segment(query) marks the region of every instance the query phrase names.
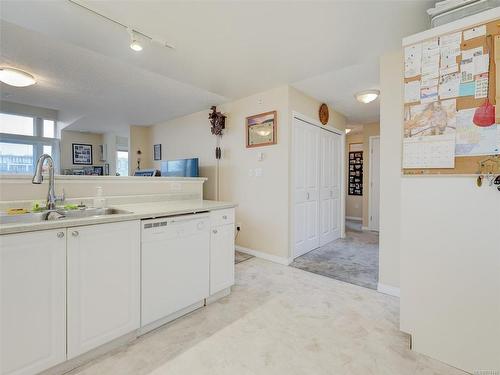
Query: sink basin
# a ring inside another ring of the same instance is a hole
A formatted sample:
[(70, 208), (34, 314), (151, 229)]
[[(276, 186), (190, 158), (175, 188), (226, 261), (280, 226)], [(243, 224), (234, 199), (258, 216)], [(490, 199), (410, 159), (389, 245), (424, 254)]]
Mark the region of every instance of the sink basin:
[(85, 208), (87, 209), (71, 210), (57, 210), (57, 213), (61, 214), (65, 217), (59, 219), (70, 218), (82, 218), (89, 217), (106, 215), (123, 214), (129, 214), (132, 212), (113, 208)]
[(47, 211), (36, 213), (29, 213), (18, 215), (0, 215), (0, 224), (13, 224), (34, 223), (47, 221), (92, 217), (96, 217), (105, 215), (128, 214), (132, 213), (132, 212), (124, 210), (112, 208), (84, 208), (86, 209), (70, 210), (65, 210)]

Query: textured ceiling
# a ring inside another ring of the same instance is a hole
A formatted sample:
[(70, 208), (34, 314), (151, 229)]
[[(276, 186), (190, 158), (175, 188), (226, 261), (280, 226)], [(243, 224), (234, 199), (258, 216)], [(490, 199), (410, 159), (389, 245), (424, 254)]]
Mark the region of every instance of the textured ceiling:
[(425, 11), (433, 1), (377, 1), (229, 2), (213, 1), (191, 2), (123, 1), (84, 1), (87, 6), (134, 28), (174, 44), (175, 51), (147, 42), (142, 53), (135, 53), (128, 48), (128, 35), (122, 27), (102, 19), (67, 1), (4, 1), (0, 3), (0, 16), (2, 20), (1, 49), (2, 63), (25, 68), (40, 78), (40, 83), (31, 88), (11, 90), (9, 100), (59, 109), (63, 118), (72, 128), (84, 130), (115, 129), (133, 124), (149, 124), (174, 118), (224, 102), (284, 84), (290, 84), (314, 97), (331, 104), (353, 122), (369, 122), (378, 120), (378, 102), (365, 106), (356, 103), (353, 95), (357, 90), (378, 87), (378, 56), (398, 48), (402, 37), (427, 28), (428, 21)]

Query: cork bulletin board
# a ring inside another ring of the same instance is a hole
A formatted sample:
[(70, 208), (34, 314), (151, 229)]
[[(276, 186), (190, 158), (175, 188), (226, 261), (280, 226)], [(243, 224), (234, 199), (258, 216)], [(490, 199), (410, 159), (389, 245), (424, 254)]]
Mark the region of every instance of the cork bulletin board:
[[(481, 75), (488, 77), (488, 86), (484, 90), (485, 98), (475, 98), (475, 93), (460, 91), (460, 95), (453, 98), (456, 102), (456, 114), (463, 110), (472, 109), (464, 112), (474, 113), (474, 109), (484, 105), (487, 98), (493, 106), (500, 101), (500, 18), (488, 23), (477, 25), (472, 25), (461, 31), (469, 32), (468, 30), (485, 27), (485, 32), (475, 37), (462, 38), (460, 42), (460, 53), (455, 57), (459, 75), (462, 76), (462, 57), (464, 51), (481, 50), (484, 55), (489, 54), (484, 60), (489, 60), (488, 72)], [(500, 158), (498, 153), (486, 154), (478, 156), (455, 156), (453, 166), (444, 168), (426, 167), (407, 167), (408, 163), (404, 161), (405, 155), (403, 152), (403, 166), (402, 173), (406, 175), (443, 175), (458, 174), (463, 175), (493, 173), (500, 173)], [(406, 120), (411, 118), (409, 114), (413, 107), (422, 104), (421, 101), (413, 101), (404, 105), (405, 111), (405, 129), (407, 133)], [(422, 80), (422, 73), (405, 79), (405, 90), (408, 83)], [(445, 100), (439, 95), (434, 102), (442, 104)], [(500, 107), (496, 114), (496, 123), (500, 124)], [(442, 72), (438, 78), (440, 86)], [(500, 125), (494, 124), (495, 129), (500, 128)], [(478, 85), (477, 76), (473, 82)], [(424, 97), (421, 93), (420, 100)], [(450, 34), (458, 33), (456, 31)]]

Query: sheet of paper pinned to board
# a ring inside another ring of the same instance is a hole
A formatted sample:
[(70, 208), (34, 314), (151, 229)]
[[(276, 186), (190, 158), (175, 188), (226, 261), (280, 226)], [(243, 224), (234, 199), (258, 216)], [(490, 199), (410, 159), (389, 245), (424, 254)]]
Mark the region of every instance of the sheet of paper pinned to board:
[(403, 143), (403, 168), (453, 168), (455, 161), (456, 110), (456, 99), (438, 101), (411, 106), (407, 106), (405, 110), (404, 136)]
[(477, 26), (473, 28), (464, 31), (463, 33), (463, 37), (464, 41), (472, 39), (478, 37), (486, 35), (486, 25), (480, 25), (482, 26)]
[(454, 98), (459, 96), (460, 80), (460, 75), (457, 71), (455, 73), (444, 75), (440, 77), (439, 86), (439, 95), (440, 99), (447, 99)]
[(457, 64), (457, 56), (459, 56), (461, 52), (461, 45), (462, 35), (461, 31), (456, 33), (444, 35), (439, 38), (440, 57), (440, 67), (444, 68), (453, 66)]
[(475, 99), (487, 98), (488, 94), (488, 88), (489, 88), (488, 84), (489, 82), (488, 73), (484, 73), (476, 77), (475, 82), (475, 91), (474, 95)]
[(433, 76), (437, 76), (439, 69), (440, 54), (438, 38), (435, 38), (428, 41), (422, 43), (422, 53), (421, 72), (422, 76), (427, 75)]
[(489, 54), (484, 54), (476, 56), (473, 57), (474, 69), (474, 74), (476, 75), (489, 72)]
[(417, 44), (405, 47), (404, 53), (405, 65), (405, 78), (409, 78), (417, 76), (421, 74), (422, 50), (422, 44)]
[(493, 155), (500, 154), (500, 126), (496, 124), (488, 127), (479, 127), (473, 123), (473, 118), (476, 108), (469, 108), (471, 109), (458, 110), (456, 117), (456, 147), (455, 152), (457, 157), (462, 156), (472, 156)]
[(411, 103), (418, 102), (420, 99), (420, 81), (412, 81), (407, 83), (406, 83), (404, 87), (404, 99), (405, 103)]

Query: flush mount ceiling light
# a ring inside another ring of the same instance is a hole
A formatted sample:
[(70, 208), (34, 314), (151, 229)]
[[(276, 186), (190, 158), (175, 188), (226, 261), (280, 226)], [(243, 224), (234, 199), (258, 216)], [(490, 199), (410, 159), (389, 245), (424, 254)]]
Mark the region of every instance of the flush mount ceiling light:
[(345, 130), (346, 135), (347, 134), (349, 134), (352, 130), (353, 129), (347, 128)]
[(0, 81), (9, 85), (17, 87), (25, 87), (33, 85), (36, 83), (35, 77), (29, 73), (18, 69), (12, 68), (0, 68)]
[(135, 51), (138, 52), (139, 52), (143, 50), (143, 46), (142, 45), (138, 39), (138, 35), (131, 29), (127, 29), (129, 33), (130, 37), (130, 48)]
[(371, 102), (375, 100), (380, 95), (380, 91), (378, 90), (367, 90), (359, 92), (355, 95), (356, 100), (357, 100), (362, 103), (366, 104)]

